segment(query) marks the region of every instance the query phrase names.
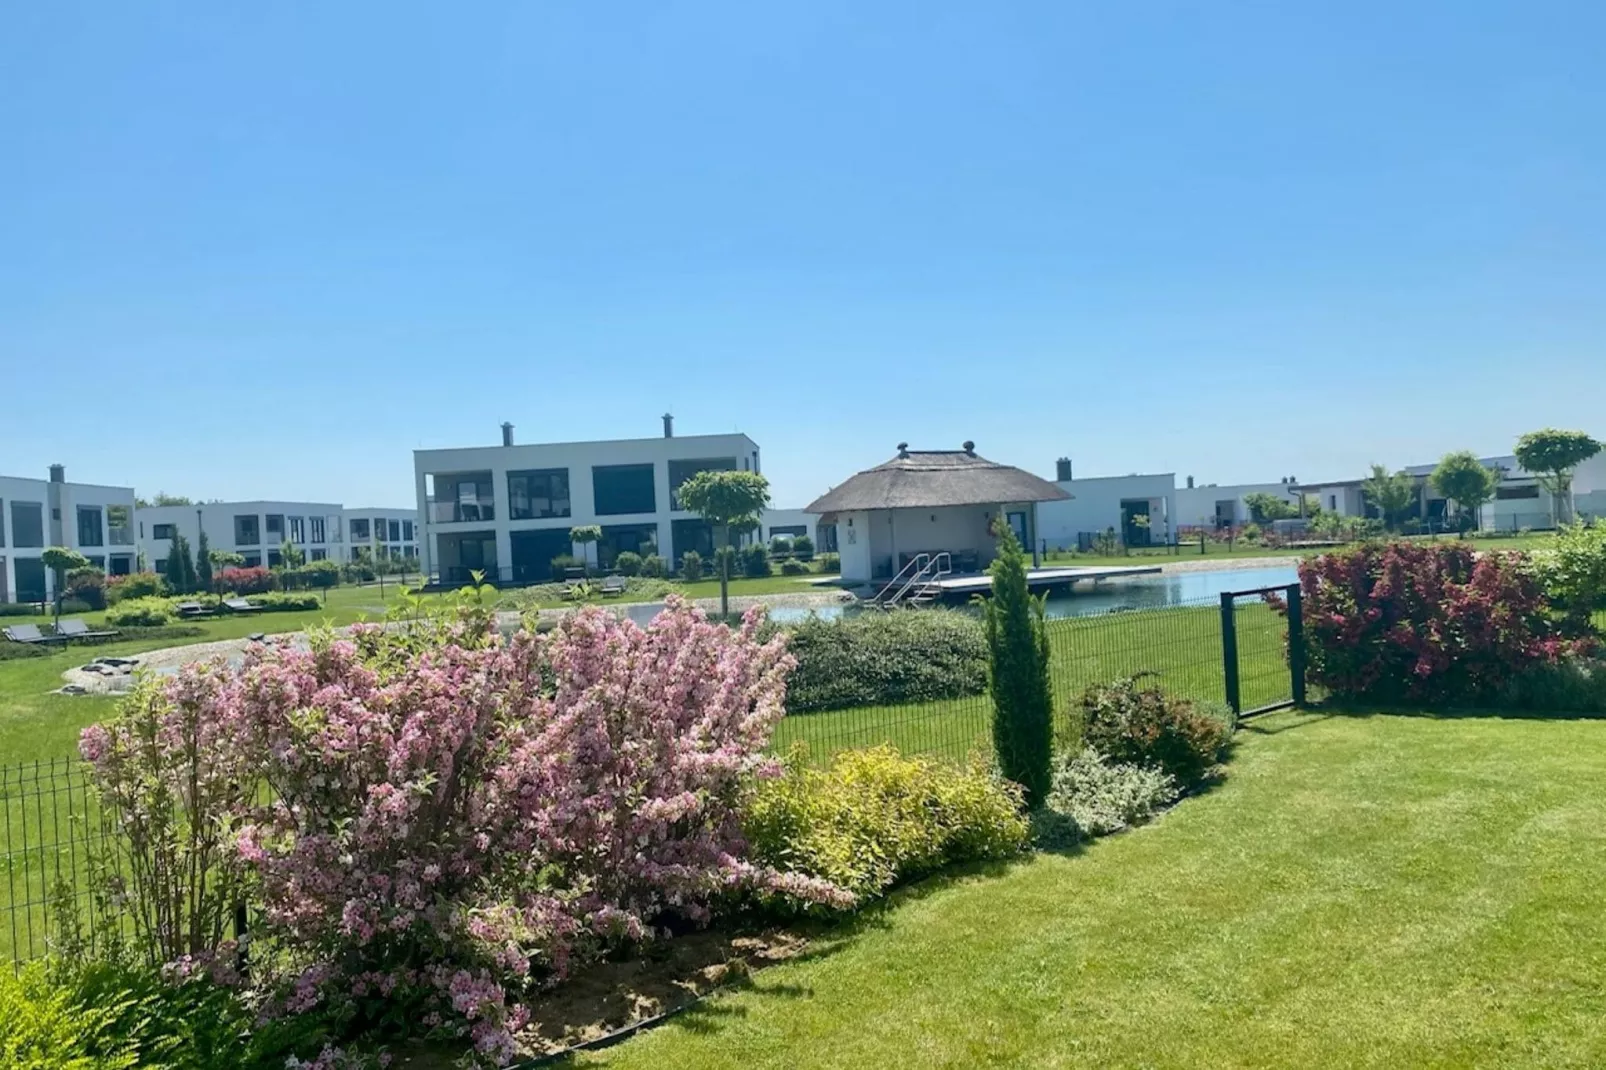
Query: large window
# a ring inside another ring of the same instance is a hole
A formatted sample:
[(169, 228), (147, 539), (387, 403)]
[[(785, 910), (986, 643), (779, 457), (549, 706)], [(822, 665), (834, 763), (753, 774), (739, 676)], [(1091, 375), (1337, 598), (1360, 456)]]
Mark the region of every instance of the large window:
[(370, 537), (370, 521), (365, 518), (352, 518), (350, 522), (350, 529), (351, 541), (355, 543), (366, 543)]
[(508, 477), (509, 517), (514, 520), (570, 517), (571, 513), (568, 469), (538, 470), (510, 471)]
[(401, 537), (400, 532), (400, 521), (395, 519), (388, 520), (388, 537), (390, 541), (395, 542), (399, 541)]
[(104, 531), (102, 521), (102, 509), (98, 507), (79, 506), (76, 510), (78, 547), (100, 547), (104, 545)]
[(1506, 487), (1498, 487), (1496, 491), (1496, 500), (1512, 500), (1535, 499), (1539, 497), (1540, 487), (1534, 484)]
[[(480, 522), (495, 520), (494, 490), (490, 471), (465, 473), (433, 474), (429, 477), (434, 487), (431, 504), (431, 517), (437, 523)], [(376, 526), (375, 535), (379, 536), (383, 529)]]
[(258, 546), (262, 542), (259, 516), (254, 514), (234, 515), (235, 546)]
[(654, 465), (650, 464), (595, 466), (592, 471), (596, 515), (650, 514), (656, 512)]
[[(4, 502), (0, 499), (0, 549), (6, 545), (5, 538), (6, 525), (4, 511)], [(3, 568), (0, 568), (0, 583), (3, 583)]]
[(289, 528), (289, 537), (292, 542), (299, 545), (306, 543), (305, 530), (305, 518), (300, 516), (292, 516), (288, 518)]
[(267, 539), (271, 542), (282, 542), (285, 536), (285, 517), (281, 514), (267, 514), (265, 526)]
[[(714, 458), (670, 461), (668, 467), (672, 499), (683, 483), (701, 471), (728, 471), (737, 469), (737, 462), (735, 458)], [(676, 511), (684, 508), (676, 499), (671, 506)]]
[(322, 561), (327, 559), (328, 551), (322, 548), (315, 548), (310, 551), (310, 561)]
[(109, 505), (106, 510), (106, 515), (108, 534), (108, 544), (115, 546), (128, 546), (133, 545), (132, 509), (128, 506), (116, 505)]
[(309, 518), (310, 542), (317, 544), (325, 543), (325, 519), (321, 516), (313, 516)]
[(167, 524), (154, 524), (152, 528), (152, 538), (158, 540), (171, 540), (175, 537), (176, 531), (176, 525), (169, 523)]
[(414, 528), (414, 522), (410, 520), (402, 520), (402, 537), (404, 541), (413, 541), (415, 537)]
[[(11, 501), (11, 523), (12, 545), (17, 548), (42, 548), (44, 544), (43, 503)], [(21, 588), (20, 578), (17, 585)]]

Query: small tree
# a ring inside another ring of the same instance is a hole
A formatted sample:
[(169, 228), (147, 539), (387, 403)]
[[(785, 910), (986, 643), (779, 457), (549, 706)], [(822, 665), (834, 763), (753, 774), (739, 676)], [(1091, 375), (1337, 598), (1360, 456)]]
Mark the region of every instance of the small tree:
[(209, 563), (212, 575), (217, 578), (212, 585), (214, 593), (223, 594), (221, 575), (227, 569), (244, 567), (245, 561), (243, 555), (235, 552), (224, 550), (209, 550), (204, 556)]
[[(747, 471), (719, 471), (705, 470), (695, 474), (678, 488), (675, 495), (683, 506), (723, 533), (723, 546), (730, 548), (732, 531), (745, 531), (757, 527), (770, 500), (768, 480), (759, 473)], [(721, 616), (728, 617), (729, 554), (720, 558)]]
[(1363, 481), (1363, 493), (1368, 501), (1377, 509), (1386, 528), (1391, 531), (1396, 530), (1404, 516), (1416, 501), (1417, 492), (1416, 483), (1410, 475), (1402, 470), (1391, 475), (1383, 465), (1374, 463), (1371, 467), (1371, 474)]
[(998, 554), (990, 566), (993, 596), (983, 604), (985, 629), (989, 653), (989, 684), (993, 700), (993, 741), (1002, 775), (1024, 787), (1027, 806), (1036, 808), (1046, 796), (1050, 787), (1052, 752), (1052, 695), (1049, 676), (1049, 642), (1046, 628), (1044, 600), (1029, 594), (1025, 555), (1009, 524), (997, 524)]
[(571, 541), (578, 549), (577, 556), (580, 560), (584, 574), (589, 575), (589, 553), (586, 547), (599, 541), (602, 536), (601, 526), (596, 525), (579, 525), (571, 528), (569, 533)]
[(1462, 529), (1474, 525), (1481, 507), (1493, 498), (1499, 481), (1499, 475), (1487, 467), (1470, 451), (1463, 450), (1445, 454), (1429, 478), (1430, 484), (1440, 494), (1456, 503), (1457, 509), (1462, 518)]
[(77, 551), (64, 547), (54, 546), (44, 550), (41, 555), (41, 562), (52, 571), (54, 580), (54, 618), (59, 625), (61, 606), (66, 580), (66, 575), (70, 571), (89, 567), (90, 563), (86, 557)]
[(1540, 485), (1553, 496), (1553, 518), (1558, 526), (1569, 522), (1572, 512), (1571, 491), (1573, 474), (1578, 466), (1602, 452), (1603, 444), (1582, 431), (1566, 431), (1547, 428), (1525, 434), (1517, 441), (1514, 453), (1520, 465), (1538, 478)]
[(182, 589), (187, 593), (195, 591), (197, 587), (197, 570), (191, 547), (187, 539), (180, 535), (177, 540), (179, 564), (182, 572)]
[(203, 592), (210, 592), (213, 587), (213, 564), (207, 535), (203, 527), (199, 534), (195, 554), (196, 590)]
[(1298, 515), (1298, 510), (1295, 504), (1277, 495), (1266, 492), (1257, 492), (1244, 495), (1244, 501), (1249, 510), (1254, 523), (1264, 525), (1276, 520), (1292, 518)]
[(175, 533), (170, 545), (169, 553), (164, 568), (164, 575), (170, 590), (176, 594), (187, 594), (194, 590), (197, 576), (195, 564), (188, 541), (182, 534)]

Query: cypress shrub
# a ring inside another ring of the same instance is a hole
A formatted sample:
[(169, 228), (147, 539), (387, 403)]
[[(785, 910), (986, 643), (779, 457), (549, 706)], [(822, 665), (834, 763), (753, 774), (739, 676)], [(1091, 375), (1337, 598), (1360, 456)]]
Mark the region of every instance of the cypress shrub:
[(993, 740), (1002, 775), (1022, 786), (1028, 806), (1034, 808), (1042, 802), (1051, 788), (1052, 735), (1052, 694), (1049, 675), (1050, 646), (1044, 619), (1044, 601), (1029, 594), (1024, 553), (1011, 528), (1000, 524), (998, 555), (991, 566), (993, 596), (984, 603), (984, 624), (989, 656), (989, 685), (993, 699)]

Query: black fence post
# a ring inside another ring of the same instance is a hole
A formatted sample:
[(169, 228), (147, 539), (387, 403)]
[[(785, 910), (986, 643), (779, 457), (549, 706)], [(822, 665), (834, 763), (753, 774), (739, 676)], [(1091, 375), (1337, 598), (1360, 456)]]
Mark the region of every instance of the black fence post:
[(1307, 697), (1306, 680), (1306, 647), (1303, 623), (1301, 586), (1297, 583), (1289, 586), (1286, 597), (1290, 672), (1292, 681), (1292, 696), (1296, 708), (1305, 706)]
[(1220, 597), (1221, 629), (1225, 698), (1235, 716), (1242, 713), (1235, 615), (1236, 596), (1231, 592), (1223, 592)]
[(236, 971), (243, 977), (248, 977), (250, 972), (248, 926), (248, 910), (245, 901), (237, 901), (234, 907), (233, 927), (237, 945), (236, 956)]

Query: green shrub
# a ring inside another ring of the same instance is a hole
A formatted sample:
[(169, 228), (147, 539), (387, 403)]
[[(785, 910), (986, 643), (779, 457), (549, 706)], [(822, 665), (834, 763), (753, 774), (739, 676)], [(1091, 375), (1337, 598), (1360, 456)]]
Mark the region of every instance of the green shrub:
[(119, 1027), (120, 1018), (131, 1008), (121, 1001), (99, 1006), (82, 1004), (69, 987), (51, 982), (41, 967), (34, 964), (14, 976), (10, 970), (0, 971), (0, 1065), (10, 1070), (119, 1070), (140, 1066), (139, 1052)]
[(782, 535), (772, 536), (769, 546), (769, 554), (777, 558), (791, 557), (794, 551), (793, 541), (790, 536)]
[(810, 561), (814, 556), (814, 542), (808, 535), (804, 534), (793, 537), (791, 544), (792, 553), (801, 560)]
[(0, 617), (18, 617), (39, 615), (40, 611), (39, 605), (35, 603), (0, 602)]
[(667, 574), (667, 566), (664, 557), (654, 553), (645, 555), (641, 559), (639, 574), (645, 578), (663, 579)]
[(1606, 607), (1606, 524), (1577, 522), (1559, 529), (1551, 547), (1531, 555), (1545, 592), (1553, 604), (1566, 611), (1568, 621), (1578, 630), (1587, 630), (1592, 612)]
[(1233, 734), (1231, 711), (1166, 693), (1157, 685), (1144, 683), (1141, 676), (1088, 686), (1081, 699), (1083, 742), (1115, 762), (1158, 768), (1172, 777), (1184, 789), (1207, 777), (1224, 755)]
[(79, 598), (71, 597), (64, 597), (60, 604), (60, 612), (64, 615), (78, 615), (96, 611), (96, 607), (89, 602)]
[(742, 574), (749, 578), (762, 578), (770, 576), (772, 572), (768, 551), (762, 544), (754, 543), (743, 548), (740, 553), (740, 562)]
[(681, 573), (687, 583), (694, 583), (700, 581), (704, 573), (704, 565), (701, 555), (694, 551), (688, 551), (683, 554), (681, 562)]
[(826, 573), (835, 573), (840, 571), (840, 555), (835, 552), (827, 552), (818, 555), (820, 571)]
[(739, 578), (742, 574), (742, 561), (740, 551), (734, 547), (722, 546), (715, 549), (710, 563), (709, 572), (711, 576), (716, 578), (722, 575), (732, 578)]
[(1023, 786), (1027, 803), (1035, 809), (1049, 791), (1051, 778), (1053, 702), (1049, 673), (1050, 648), (1046, 628), (1044, 599), (1030, 595), (1025, 556), (1012, 528), (1004, 524), (998, 532), (998, 554), (990, 566), (992, 596), (983, 603), (985, 633), (988, 650), (988, 682), (993, 701), (992, 733), (994, 749), (1003, 776)]
[(102, 569), (90, 566), (67, 572), (64, 593), (66, 598), (86, 605), (90, 611), (99, 611), (107, 606), (106, 589), (106, 576)]
[(805, 561), (795, 558), (789, 558), (781, 561), (781, 571), (783, 575), (792, 576), (808, 574), (812, 571), (810, 565)]
[(338, 562), (327, 560), (306, 562), (302, 565), (273, 570), (281, 588), (286, 591), (330, 588), (338, 585), (341, 577), (341, 568)]
[(1535, 665), (1521, 671), (1509, 683), (1505, 692), (1497, 704), (1499, 708), (1545, 713), (1606, 714), (1606, 662), (1597, 658), (1569, 657), (1553, 663)]
[(31, 644), (11, 642), (0, 638), (0, 661), (5, 661), (47, 656), (51, 652), (47, 644)]
[(168, 592), (165, 579), (159, 574), (154, 572), (137, 572), (129, 575), (111, 577), (107, 580), (105, 595), (108, 604), (115, 604), (128, 599), (165, 596)]
[(900, 754), (889, 746), (839, 753), (827, 770), (812, 769), (795, 760), (781, 778), (761, 782), (743, 824), (756, 861), (829, 881), (852, 894), (859, 905), (882, 894), (899, 882), (963, 861), (1004, 858), (1023, 850), (1030, 831), (1020, 811), (1020, 790), (991, 774)]
[(986, 690), (986, 644), (980, 621), (959, 611), (934, 609), (867, 613), (827, 620), (812, 616), (790, 628), (789, 650), (799, 662), (788, 683), (788, 711), (793, 713), (933, 700), (979, 694)]
[(619, 573), (627, 577), (632, 577), (640, 574), (643, 560), (640, 555), (632, 551), (623, 551), (615, 556), (615, 567)]
[(248, 598), (250, 604), (259, 606), (266, 612), (303, 611), (320, 609), (322, 603), (316, 594), (293, 592), (270, 592), (263, 594), (253, 595)]
[(108, 609), (106, 616), (107, 623), (117, 627), (143, 626), (149, 627), (169, 624), (176, 617), (171, 604), (166, 598), (144, 597), (124, 600)]
[(1176, 799), (1179, 793), (1175, 780), (1161, 769), (1110, 761), (1093, 749), (1089, 748), (1060, 758), (1055, 770), (1047, 807), (1073, 821), (1082, 834), (1089, 837), (1105, 835), (1145, 822)]
[(584, 567), (582, 562), (572, 554), (560, 554), (551, 559), (550, 563), (551, 575), (554, 580), (563, 580), (570, 569), (579, 569)]

